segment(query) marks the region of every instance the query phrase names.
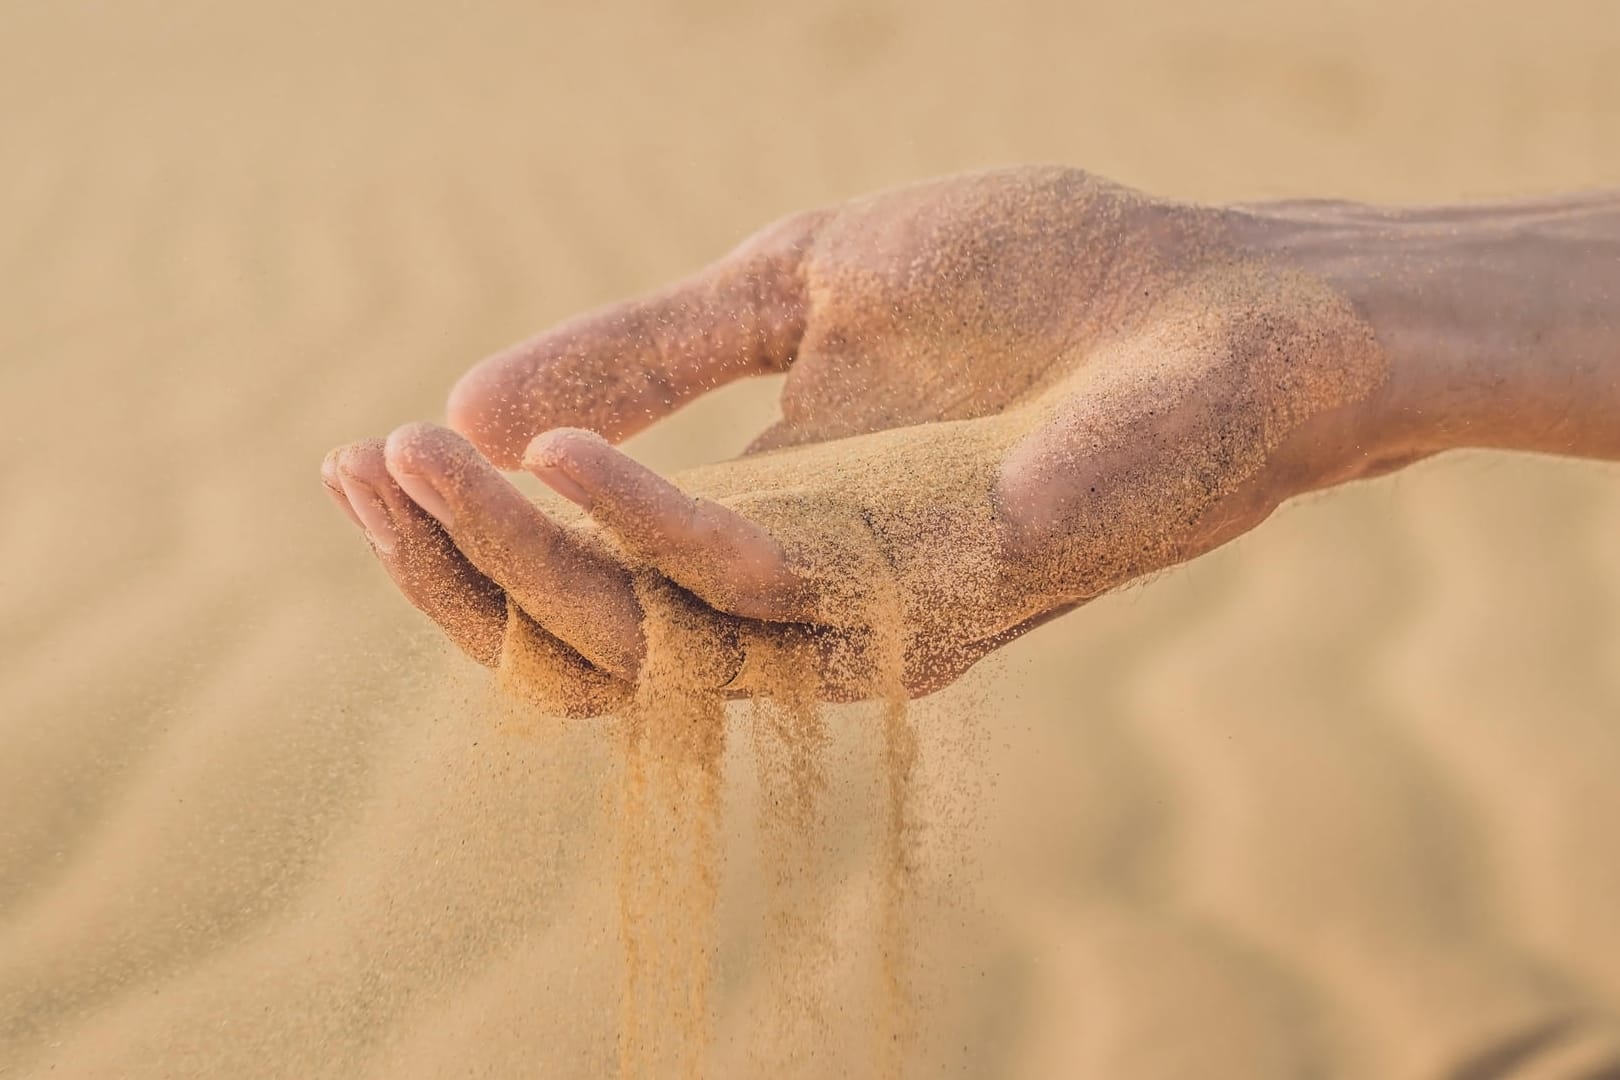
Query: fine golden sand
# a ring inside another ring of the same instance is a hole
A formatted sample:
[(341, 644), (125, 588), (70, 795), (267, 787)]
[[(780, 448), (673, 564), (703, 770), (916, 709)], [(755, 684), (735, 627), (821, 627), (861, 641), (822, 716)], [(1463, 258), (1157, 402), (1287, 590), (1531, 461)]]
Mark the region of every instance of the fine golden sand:
[[(605, 1076), (627, 1069), (715, 1075), (932, 1075), (1145, 1078), (1620, 1076), (1620, 473), (1599, 465), (1465, 454), (1287, 509), (1241, 543), (1044, 627), (935, 700), (816, 710), (795, 690), (793, 641), (760, 669), (771, 698), (724, 716), (710, 700), (643, 702), (646, 725), (562, 722), (500, 697), (410, 612), (318, 489), (315, 467), (328, 446), (440, 411), (447, 386), (472, 359), (578, 310), (681, 275), (780, 213), (920, 177), (1013, 160), (1061, 160), (1176, 198), (1217, 200), (1307, 194), (1426, 202), (1620, 183), (1620, 24), (1608, 3), (1460, 4), (1050, 6), (665, 5), (552, 12), (395, 5), (220, 6), (29, 4), (9, 14), (0, 52), (0, 224), (6, 513), (0, 529), (0, 1076)], [(675, 470), (736, 453), (771, 417), (772, 382), (733, 387), (630, 444), (644, 461)]]

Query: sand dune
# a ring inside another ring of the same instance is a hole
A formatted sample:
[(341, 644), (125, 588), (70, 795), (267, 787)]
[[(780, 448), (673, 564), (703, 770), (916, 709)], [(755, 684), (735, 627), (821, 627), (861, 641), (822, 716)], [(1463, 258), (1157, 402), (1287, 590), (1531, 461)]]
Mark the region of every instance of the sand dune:
[[(598, 730), (505, 716), (397, 597), (315, 485), (327, 446), (439, 411), (447, 386), (473, 358), (568, 313), (677, 275), (777, 213), (913, 178), (1000, 161), (1058, 159), (1187, 199), (1320, 194), (1430, 201), (1620, 183), (1620, 23), (1608, 2), (1304, 5), (1255, 0), (1206, 12), (1171, 0), (1131, 5), (744, 6), (714, 1), (546, 12), (542, 6), (210, 5), (187, 2), (21, 5), (0, 42), (1, 393), (9, 452), (0, 464), (0, 1007), (0, 1076), (597, 1076), (613, 1072), (616, 978), (606, 790), (615, 764)], [(925, 715), (937, 891), (922, 909), (919, 1076), (1584, 1079), (1620, 1074), (1620, 472), (1604, 466), (1474, 454), (1290, 508), (1239, 544), (1040, 630)], [(860, 946), (816, 972), (817, 993), (842, 1004), (814, 1058), (788, 1066), (754, 1029), (772, 994), (758, 959), (761, 892), (752, 770), (741, 716), (731, 759), (715, 1074), (863, 1075)], [(845, 715), (830, 835), (849, 838), (815, 902), (858, 931), (871, 887), (861, 716)], [(632, 445), (646, 461), (672, 467), (733, 454), (771, 414), (772, 385), (730, 388)]]

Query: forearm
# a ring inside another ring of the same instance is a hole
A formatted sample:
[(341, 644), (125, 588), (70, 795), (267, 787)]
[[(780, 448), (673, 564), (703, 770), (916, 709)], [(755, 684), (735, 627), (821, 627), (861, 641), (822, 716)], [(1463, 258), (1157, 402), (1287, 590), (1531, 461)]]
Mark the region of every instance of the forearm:
[(1328, 419), (1321, 437), (1344, 442), (1341, 469), (1328, 482), (1381, 471), (1447, 449), (1484, 446), (1620, 460), (1620, 194), (1609, 193), (1530, 203), (1439, 209), (1376, 209), (1347, 204), (1293, 203), (1244, 208), (1236, 226), (1245, 245), (1327, 280), (1352, 300), (1369, 320), (1390, 362), (1388, 382), (1355, 415)]

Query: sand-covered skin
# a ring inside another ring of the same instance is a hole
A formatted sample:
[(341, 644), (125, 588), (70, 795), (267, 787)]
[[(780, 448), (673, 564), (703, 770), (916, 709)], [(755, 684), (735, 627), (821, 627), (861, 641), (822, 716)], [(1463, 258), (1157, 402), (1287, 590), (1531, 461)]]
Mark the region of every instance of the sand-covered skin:
[[(9, 15), (0, 71), (8, 165), (0, 179), (5, 514), (0, 534), (0, 1063), (12, 1076), (609, 1076), (618, 1066), (617, 751), (605, 734), (492, 715), (469, 665), (442, 652), (315, 489), (314, 464), (330, 444), (441, 410), (444, 391), (470, 360), (572, 312), (684, 274), (768, 219), (884, 186), (1001, 161), (1056, 159), (1181, 199), (1325, 195), (1429, 201), (1620, 182), (1613, 14), (1602, 3), (1401, 5), (1323, 11), (1260, 0), (1239, 10), (1014, 8), (989, 25), (980, 9), (649, 7), (630, 24), (610, 9), (472, 17), (452, 9), (29, 5)], [(1611, 467), (1479, 455), (1452, 459), (1287, 510), (1244, 542), (1032, 634), (976, 689), (990, 733), (981, 765), (951, 768), (959, 733), (919, 716), (921, 790), (967, 793), (922, 818), (950, 822), (971, 854), (971, 901), (917, 923), (913, 949), (933, 985), (919, 1003), (916, 1071), (1040, 1077), (1603, 1076), (1617, 1059), (1620, 776), (1620, 488)], [(876, 830), (875, 715), (831, 717), (825, 835), (803, 903), (852, 945), (799, 983), (828, 1009), (810, 1075), (838, 1075), (867, 1062)], [(754, 1016), (779, 999), (759, 943), (773, 904), (759, 850), (760, 783), (749, 719), (729, 730), (711, 1055), (716, 1075), (748, 1075), (764, 1054)], [(670, 470), (732, 454), (768, 419), (771, 387), (739, 387), (631, 447)]]

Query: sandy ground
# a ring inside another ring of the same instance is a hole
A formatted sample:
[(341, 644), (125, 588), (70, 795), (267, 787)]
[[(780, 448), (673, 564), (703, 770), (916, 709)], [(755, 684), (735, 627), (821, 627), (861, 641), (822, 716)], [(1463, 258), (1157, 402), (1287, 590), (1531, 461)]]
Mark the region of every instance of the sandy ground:
[[(731, 2), (559, 5), (54, 3), (9, 3), (0, 48), (0, 433), (0, 1047), (0, 1076), (596, 1076), (612, 1071), (612, 919), (599, 793), (610, 763), (595, 733), (491, 721), (476, 674), (438, 647), (319, 491), (315, 467), (328, 445), (439, 411), (445, 389), (471, 359), (574, 310), (664, 281), (779, 213), (883, 185), (988, 163), (1060, 159), (1169, 195), (1213, 199), (1318, 194), (1429, 202), (1620, 182), (1620, 15), (1595, 2), (1116, 4), (745, 5)], [(953, 700), (981, 703), (983, 745), (956, 765), (949, 723), (933, 727), (938, 841), (961, 859), (957, 899), (918, 928), (927, 994), (917, 1071), (1038, 1078), (1620, 1077), (1620, 471), (1598, 465), (1473, 454), (1293, 507), (1235, 546), (1045, 628)], [(745, 762), (737, 767), (714, 1072), (749, 1076), (750, 1011), (762, 1008)], [(733, 389), (632, 444), (644, 460), (670, 467), (734, 453), (771, 412), (772, 386)], [(854, 1016), (807, 1071), (862, 1075)], [(863, 873), (858, 844), (826, 899), (858, 919)], [(857, 745), (833, 826), (859, 832), (862, 773)], [(856, 978), (857, 956), (824, 973), (830, 995)]]

